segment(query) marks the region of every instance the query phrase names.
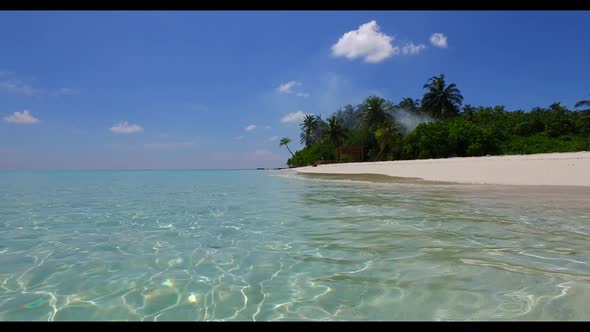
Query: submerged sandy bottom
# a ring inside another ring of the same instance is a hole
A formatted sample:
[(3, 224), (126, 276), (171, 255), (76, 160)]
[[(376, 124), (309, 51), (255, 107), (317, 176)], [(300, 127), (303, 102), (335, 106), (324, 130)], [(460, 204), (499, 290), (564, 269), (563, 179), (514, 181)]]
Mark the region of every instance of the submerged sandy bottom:
[[(295, 171), (302, 174), (316, 174), (356, 176), (366, 176), (370, 175), (412, 179), (416, 180), (473, 184), (481, 184), (555, 186), (590, 186), (590, 152), (577, 152), (575, 153), (562, 153), (529, 155), (436, 159), (378, 162), (351, 163), (333, 164), (296, 168)], [(399, 181), (399, 179), (388, 179), (381, 177), (378, 181)]]
[(0, 321), (29, 320), (163, 320), (186, 321), (235, 320), (242, 321), (299, 320), (588, 320), (590, 291), (590, 195), (570, 189), (559, 192), (509, 186), (437, 184), (405, 179), (401, 182), (355, 181), (281, 172), (243, 171), (104, 171), (96, 172), (0, 172), (0, 254)]

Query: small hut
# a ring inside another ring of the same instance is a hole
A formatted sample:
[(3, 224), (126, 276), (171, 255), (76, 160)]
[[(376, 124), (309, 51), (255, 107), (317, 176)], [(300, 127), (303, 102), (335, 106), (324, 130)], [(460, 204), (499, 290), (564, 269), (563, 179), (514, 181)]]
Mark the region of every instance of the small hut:
[(364, 151), (363, 146), (341, 146), (336, 149), (336, 153), (338, 157), (338, 161), (342, 161), (342, 156), (345, 155), (346, 157), (346, 161), (356, 162), (361, 161), (363, 161)]

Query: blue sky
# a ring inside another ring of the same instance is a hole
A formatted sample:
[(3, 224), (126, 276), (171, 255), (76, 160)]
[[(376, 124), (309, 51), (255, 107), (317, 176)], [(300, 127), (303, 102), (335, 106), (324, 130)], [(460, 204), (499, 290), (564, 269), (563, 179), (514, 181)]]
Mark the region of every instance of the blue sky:
[(403, 97), (420, 98), (423, 84), (431, 77), (442, 73), (459, 87), (467, 104), (488, 106), (505, 105), (512, 110), (543, 106), (559, 101), (569, 107), (590, 94), (590, 45), (584, 37), (590, 29), (590, 12), (472, 12), (468, 11), (364, 12), (212, 12), (0, 12), (0, 169), (141, 169), (164, 168), (243, 168), (284, 166), (289, 153), (278, 145), (278, 138), (287, 136), (293, 139), (292, 150), (298, 149), (299, 129), (297, 120), (301, 114), (321, 114), (324, 118), (345, 104), (358, 104), (367, 96), (376, 94), (397, 102)]

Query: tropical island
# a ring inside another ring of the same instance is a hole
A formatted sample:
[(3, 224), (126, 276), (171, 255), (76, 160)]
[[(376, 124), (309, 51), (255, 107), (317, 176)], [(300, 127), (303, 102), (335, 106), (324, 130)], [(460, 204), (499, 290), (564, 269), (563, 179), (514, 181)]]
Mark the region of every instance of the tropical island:
[[(505, 169), (508, 161), (528, 161), (517, 167), (515, 163), (510, 165), (514, 178), (522, 178), (515, 182), (493, 180), (489, 183), (531, 184), (590, 185), (590, 179), (587, 170), (590, 165), (590, 153), (567, 154), (547, 156), (513, 156), (539, 154), (590, 151), (590, 100), (581, 100), (575, 104), (575, 110), (571, 110), (557, 101), (546, 108), (536, 107), (528, 111), (522, 110), (509, 111), (503, 106), (486, 107), (482, 106), (463, 105), (463, 97), (456, 84), (445, 82), (445, 76), (441, 74), (430, 79), (423, 87), (426, 91), (421, 99), (404, 98), (397, 104), (376, 96), (368, 97), (362, 104), (355, 106), (347, 105), (335, 112), (324, 121), (321, 116), (307, 115), (300, 125), (301, 129), (300, 141), (304, 148), (293, 153), (288, 146), (292, 139), (284, 137), (279, 144), (288, 148), (292, 156), (287, 162), (289, 167), (316, 166), (320, 164), (334, 164), (312, 170), (307, 168), (298, 171), (318, 173), (375, 173), (399, 176), (409, 176), (399, 172), (370, 170), (368, 162), (356, 167), (341, 165), (351, 161), (368, 161), (372, 162), (397, 161), (396, 168), (413, 161), (411, 168), (415, 169), (421, 159), (433, 159), (450, 158), (456, 164), (466, 157), (499, 156), (512, 156), (494, 160), (500, 164), (485, 170), (493, 174), (495, 169)], [(538, 182), (541, 177), (545, 178), (559, 168), (562, 177), (569, 176), (569, 182), (557, 179)], [(361, 155), (341, 153), (351, 147), (361, 147)], [(546, 160), (557, 160), (570, 167), (567, 171), (552, 164)], [(487, 182), (471, 178), (462, 182)], [(504, 171), (497, 178), (511, 177)], [(533, 165), (531, 160), (541, 160), (545, 162)], [(470, 166), (465, 169), (459, 168), (464, 173), (474, 166)], [(566, 161), (571, 159), (578, 160), (577, 164)], [(468, 158), (471, 164), (476, 158)], [(530, 179), (523, 178), (528, 172)], [(533, 174), (535, 169), (541, 173)], [(426, 178), (418, 174), (418, 178)]]

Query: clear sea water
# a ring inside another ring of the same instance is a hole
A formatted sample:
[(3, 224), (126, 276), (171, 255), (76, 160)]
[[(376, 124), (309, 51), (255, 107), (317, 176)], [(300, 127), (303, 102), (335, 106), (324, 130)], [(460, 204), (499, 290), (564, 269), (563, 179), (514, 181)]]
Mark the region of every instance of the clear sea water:
[(197, 171), (0, 172), (0, 320), (62, 320), (240, 320), (244, 321), (295, 320), (590, 320), (590, 192), (586, 189), (533, 187), (529, 188), (418, 183), (405, 181), (386, 183), (362, 182), (306, 177), (269, 171)]

